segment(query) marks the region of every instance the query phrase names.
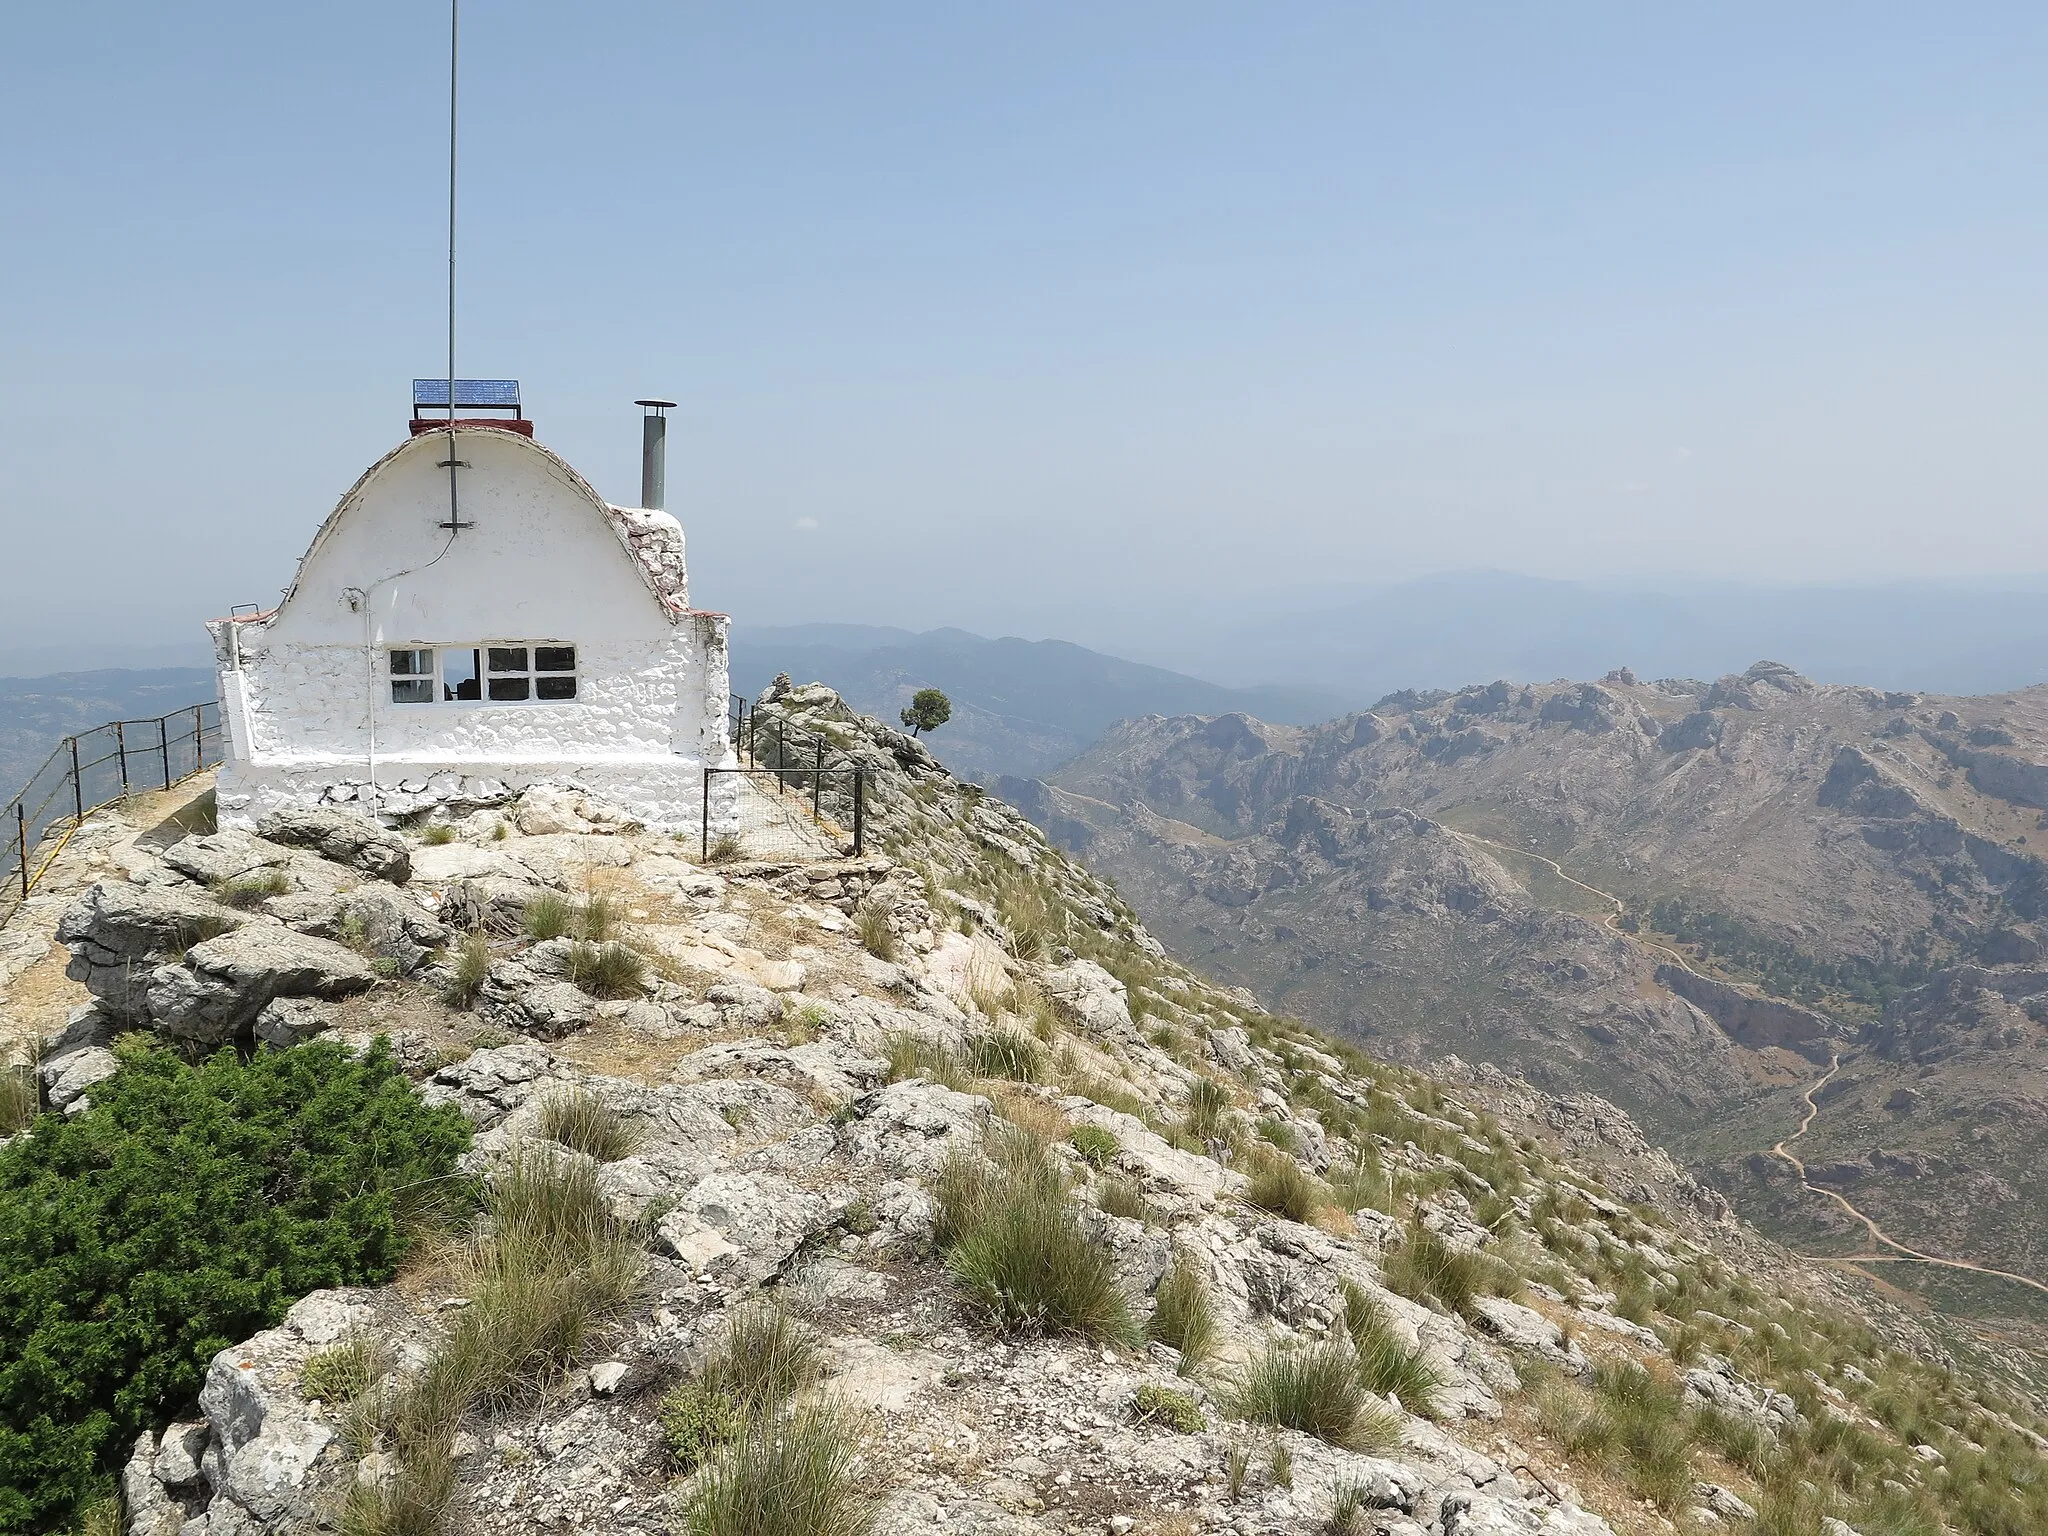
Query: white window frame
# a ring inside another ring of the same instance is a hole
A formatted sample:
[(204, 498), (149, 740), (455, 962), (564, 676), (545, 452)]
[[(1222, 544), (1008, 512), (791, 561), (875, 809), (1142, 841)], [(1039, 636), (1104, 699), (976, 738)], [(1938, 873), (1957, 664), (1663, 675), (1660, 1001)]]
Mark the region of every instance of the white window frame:
[[(500, 640), (460, 644), (386, 646), (386, 680), (390, 684), (392, 708), (444, 706), (509, 708), (580, 703), (582, 698), (580, 664), (575, 643), (556, 641)], [(477, 663), (478, 698), (447, 698), (443, 670), (449, 653), (473, 652)], [(491, 698), (492, 680), (523, 680), (526, 696), (518, 698)], [(572, 665), (566, 670), (539, 667), (542, 651), (567, 651)], [(568, 678), (571, 691), (568, 697), (540, 697), (542, 683)], [(493, 669), (492, 662), (515, 659), (505, 653), (520, 653), (525, 666)], [(400, 698), (400, 689), (413, 689), (425, 684), (428, 698)]]

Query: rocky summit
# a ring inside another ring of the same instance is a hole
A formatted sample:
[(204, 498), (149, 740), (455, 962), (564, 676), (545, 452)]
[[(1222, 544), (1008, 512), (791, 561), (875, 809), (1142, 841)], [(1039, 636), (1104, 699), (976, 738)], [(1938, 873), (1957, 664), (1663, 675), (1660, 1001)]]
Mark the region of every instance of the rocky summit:
[[(1939, 1335), (1855, 1278), (1802, 1262), (1756, 1233), (1601, 1095), (1453, 1057), (1429, 1077), (1266, 1009), (1171, 958), (1110, 883), (1065, 856), (1018, 809), (947, 774), (914, 739), (852, 713), (826, 688), (777, 688), (762, 711), (821, 733), (873, 771), (869, 855), (802, 862), (704, 861), (565, 785), (510, 805), (390, 829), (335, 813), (221, 833), (164, 804), (111, 810), (76, 837), (6, 953), (7, 1020), (35, 1061), (44, 1108), (0, 1154), (4, 1174), (114, 1106), (131, 1071), (183, 1081), (153, 1039), (196, 1059), (395, 1061), (418, 1104), (456, 1112), (469, 1129), (458, 1198), (434, 1203), (388, 1281), (277, 1297), (262, 1329), (209, 1347), (190, 1396), (150, 1399), (113, 1466), (117, 1504), (79, 1507), (138, 1536), (461, 1531), (1167, 1533), (1595, 1536), (1674, 1531), (2020, 1532), (2048, 1525), (2041, 1423), (2021, 1355)], [(1627, 972), (1630, 942), (1596, 923), (1534, 913), (1508, 873), (1423, 814), (1340, 808), (1274, 787), (1272, 847), (1320, 872), (1372, 866), (1384, 895), (1324, 896), (1448, 927), (1490, 910), (1524, 924), (1572, 922), (1587, 979)], [(1278, 853), (1202, 867), (1222, 911), (1256, 910)], [(1571, 732), (1607, 720), (1611, 690), (1523, 707)], [(1669, 994), (1648, 992), (1642, 1029), (1717, 1035)], [(1751, 1028), (1798, 1055), (1831, 1029), (1758, 1011)], [(1205, 761), (1257, 764), (1269, 749), (1247, 723)]]

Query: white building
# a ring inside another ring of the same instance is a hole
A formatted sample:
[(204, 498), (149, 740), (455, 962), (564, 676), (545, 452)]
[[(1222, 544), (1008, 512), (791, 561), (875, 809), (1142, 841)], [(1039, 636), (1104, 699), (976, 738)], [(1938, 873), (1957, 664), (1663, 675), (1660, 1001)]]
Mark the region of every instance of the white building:
[[(609, 506), (563, 459), (533, 440), (527, 420), (421, 420), (418, 385), (412, 436), (369, 468), (320, 527), (274, 612), (213, 622), (224, 743), (218, 793), (221, 822), (245, 826), (273, 807), (327, 803), (392, 814), (440, 803), (485, 804), (533, 784), (572, 782), (660, 828), (697, 826), (706, 767), (727, 765), (727, 617), (689, 608), (682, 528), (666, 511)], [(458, 381), (456, 405), (517, 404), (517, 386), (509, 381)]]

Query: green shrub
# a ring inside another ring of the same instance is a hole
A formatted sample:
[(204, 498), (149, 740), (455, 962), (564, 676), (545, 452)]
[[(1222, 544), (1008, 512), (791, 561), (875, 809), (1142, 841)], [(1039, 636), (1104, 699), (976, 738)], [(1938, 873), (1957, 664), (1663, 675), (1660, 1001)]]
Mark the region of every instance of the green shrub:
[(1154, 1311), (1147, 1328), (1148, 1335), (1179, 1351), (1179, 1374), (1191, 1375), (1212, 1355), (1219, 1331), (1208, 1281), (1197, 1261), (1184, 1253), (1177, 1253), (1154, 1291)]
[(1121, 1151), (1121, 1144), (1113, 1133), (1101, 1127), (1093, 1125), (1081, 1125), (1072, 1134), (1069, 1140), (1084, 1163), (1097, 1170), (1107, 1169)]
[(0, 1533), (60, 1527), (90, 1502), (142, 1427), (158, 1425), (195, 1396), (213, 1354), (277, 1321), (293, 1302), (313, 1289), (388, 1281), (409, 1245), (403, 1218), (407, 1186), (448, 1179), (470, 1135), (459, 1111), (424, 1107), (381, 1043), (357, 1059), (340, 1045), (314, 1042), (242, 1061), (225, 1051), (195, 1068), (165, 1050), (122, 1047), (122, 1070), (93, 1089), (93, 1109), (81, 1117), (41, 1116), (31, 1134), (0, 1150)]
[(472, 1005), (488, 975), (491, 960), (485, 934), (478, 930), (464, 934), (442, 993), (443, 1000), (453, 1007), (466, 1008)]
[(641, 1138), (639, 1130), (595, 1092), (578, 1086), (549, 1097), (540, 1107), (537, 1131), (541, 1137), (587, 1155), (604, 1164), (628, 1157), (638, 1148)]
[(1147, 1382), (1138, 1389), (1133, 1400), (1133, 1417), (1139, 1424), (1154, 1424), (1181, 1434), (1201, 1434), (1207, 1426), (1199, 1405), (1191, 1395)]
[(1139, 1336), (1128, 1302), (1116, 1280), (1111, 1256), (1084, 1233), (1056, 1163), (1035, 1139), (1011, 1126), (991, 1134), (984, 1154), (957, 1152), (940, 1171), (935, 1232), (946, 1249), (949, 1269), (989, 1320), (1005, 1330), (1034, 1334), (1073, 1333), (1119, 1343), (1135, 1343)]
[(645, 989), (646, 962), (638, 952), (621, 943), (579, 941), (571, 949), (567, 974), (570, 981), (592, 996), (602, 999), (636, 997)]
[(1343, 1342), (1327, 1341), (1303, 1346), (1272, 1345), (1250, 1362), (1231, 1395), (1231, 1408), (1240, 1418), (1305, 1432), (1340, 1448), (1369, 1453), (1389, 1450), (1401, 1443), (1400, 1415), (1369, 1401), (1356, 1373), (1353, 1352)]
[(742, 839), (736, 832), (726, 831), (711, 838), (706, 849), (706, 861), (713, 864), (729, 862), (739, 859), (745, 850)]
[(1259, 1158), (1246, 1191), (1246, 1198), (1250, 1204), (1297, 1222), (1309, 1222), (1320, 1202), (1322, 1192), (1319, 1183), (1292, 1158), (1283, 1154), (1266, 1154)]
[(442, 846), (453, 842), (457, 837), (456, 828), (446, 823), (435, 823), (427, 826), (422, 834), (422, 841), (429, 846)]
[(665, 1450), (675, 1471), (691, 1473), (720, 1448), (734, 1439), (744, 1427), (746, 1417), (739, 1405), (706, 1382), (695, 1378), (677, 1385), (663, 1400), (657, 1413)]
[(968, 1064), (973, 1073), (982, 1077), (1003, 1078), (1030, 1083), (1043, 1081), (1047, 1061), (1045, 1049), (1035, 1038), (1016, 1029), (1000, 1028), (973, 1037), (968, 1043)]
[(1348, 1279), (1343, 1285), (1346, 1330), (1352, 1342), (1361, 1384), (1374, 1393), (1394, 1396), (1407, 1411), (1432, 1418), (1440, 1409), (1440, 1398), (1450, 1383), (1420, 1349), (1405, 1345), (1386, 1310), (1367, 1292)]
[(683, 1519), (684, 1536), (864, 1536), (874, 1525), (875, 1509), (860, 1491), (856, 1475), (858, 1440), (843, 1411), (827, 1403), (804, 1403), (780, 1415), (754, 1415), (740, 1434), (706, 1462)]

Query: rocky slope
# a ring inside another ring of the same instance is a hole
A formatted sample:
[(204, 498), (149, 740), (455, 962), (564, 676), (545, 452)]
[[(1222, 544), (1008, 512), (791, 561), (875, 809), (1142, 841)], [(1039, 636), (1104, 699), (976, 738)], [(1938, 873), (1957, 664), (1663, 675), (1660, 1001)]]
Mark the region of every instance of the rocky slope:
[[(593, 1175), (644, 1266), (626, 1304), (569, 1372), (467, 1414), (449, 1445), (456, 1528), (655, 1530), (700, 1519), (707, 1471), (676, 1462), (675, 1407), (753, 1306), (770, 1301), (818, 1346), (821, 1399), (838, 1404), (858, 1445), (852, 1482), (880, 1532), (1331, 1531), (1467, 1536), (1730, 1529), (1761, 1505), (1779, 1529), (2011, 1531), (2043, 1509), (2041, 1448), (2020, 1355), (1948, 1348), (1921, 1324), (1845, 1278), (1798, 1264), (1747, 1229), (1605, 1101), (1451, 1060), (1441, 1085), (1279, 1019), (1170, 960), (1111, 888), (1060, 855), (1017, 811), (950, 778), (917, 744), (803, 688), (765, 701), (873, 765), (879, 855), (811, 864), (702, 866), (569, 791), (475, 812), (429, 840), (337, 816), (279, 817), (255, 837), (103, 823), (60, 878), (81, 885), (60, 916), (74, 975), (92, 995), (39, 1065), (55, 1111), (87, 1115), (113, 1030), (141, 1027), (193, 1042), (390, 1037), (430, 1099), (459, 1105), (478, 1128), (473, 1166), (496, 1180), (552, 1137), (561, 1103), (594, 1100), (627, 1136), (593, 1154), (553, 1151)], [(357, 1403), (425, 1378), (474, 1292), (444, 1255), (380, 1290), (318, 1293), (213, 1362), (202, 1397), (138, 1444), (122, 1480), (129, 1530), (156, 1536), (324, 1529), (406, 1483), (419, 1453), (393, 1422), (321, 1396), (338, 1353), (375, 1340), (382, 1378)], [(993, 1313), (948, 1234), (952, 1182), (1021, 1139), (1057, 1168), (1061, 1202), (1152, 1341)], [(1244, 1396), (1245, 1381), (1273, 1361), (1338, 1360), (1347, 1381), (1375, 1383), (1346, 1425), (1307, 1434)], [(530, 933), (541, 906), (601, 899), (647, 971), (606, 1001), (579, 982), (576, 942)], [(1166, 1326), (1168, 1275), (1193, 1276), (1215, 1321), (1212, 1343)], [(453, 938), (467, 928), (489, 959), (459, 1008)]]
[[(2038, 848), (2048, 796), (2048, 688), (1971, 700), (1822, 686), (1763, 662), (1713, 683), (1611, 674), (1599, 683), (1495, 684), (1451, 694), (1393, 696), (1372, 711), (1304, 730), (1236, 716), (1133, 720), (1045, 782), (1001, 786), (1062, 843), (1108, 874), (1177, 953), (1282, 1007), (1419, 1064), (1446, 1049), (1519, 1067), (1548, 1089), (1589, 1088), (1623, 1103), (1661, 1140), (1798, 1239), (1848, 1253), (1868, 1247), (1863, 1227), (1800, 1188), (1787, 1163), (1752, 1159), (1799, 1123), (1798, 1091), (1839, 1053), (1851, 1058), (1808, 1138), (1815, 1165), (1918, 1247), (2048, 1277), (2048, 1233), (2033, 1216), (2047, 1190), (2033, 1123), (2048, 1082), (2040, 1004), (2044, 868)], [(2002, 1317), (2035, 1305), (2010, 1287), (1971, 1297), (1971, 1309)]]

